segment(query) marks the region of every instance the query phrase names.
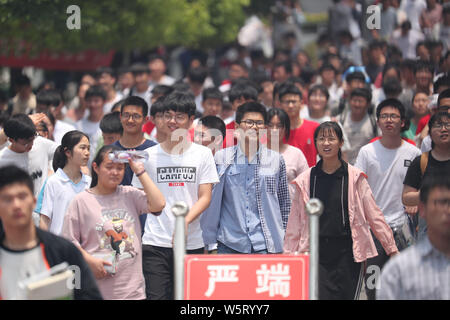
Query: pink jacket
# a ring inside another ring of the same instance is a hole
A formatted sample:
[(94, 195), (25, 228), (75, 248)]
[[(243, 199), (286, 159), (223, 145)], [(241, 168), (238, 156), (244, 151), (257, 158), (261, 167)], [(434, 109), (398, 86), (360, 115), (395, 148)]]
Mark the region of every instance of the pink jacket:
[[(367, 176), (360, 170), (348, 164), (348, 169), (349, 179), (348, 204), (349, 216), (353, 245), (353, 254), (356, 262), (362, 262), (378, 255), (377, 251), (370, 232), (370, 228), (382, 245), (388, 255), (398, 251), (395, 242), (391, 228), (386, 223), (382, 212), (376, 204), (369, 185), (367, 181)], [(296, 191), (293, 199), (284, 241), (284, 253), (303, 253), (309, 251), (309, 220), (308, 215), (305, 210), (305, 204), (310, 200), (310, 180), (311, 168), (298, 176), (292, 183), (296, 185)]]

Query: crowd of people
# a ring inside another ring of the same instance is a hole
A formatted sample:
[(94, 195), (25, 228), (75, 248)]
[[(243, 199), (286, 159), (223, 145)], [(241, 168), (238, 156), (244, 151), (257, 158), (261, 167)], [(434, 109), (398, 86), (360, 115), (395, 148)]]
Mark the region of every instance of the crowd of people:
[[(76, 97), (67, 102), (55, 88), (45, 86), (33, 94), (30, 79), (24, 75), (16, 80), (17, 96), (0, 102), (0, 299), (26, 299), (26, 293), (18, 283), (63, 261), (80, 266), (83, 273), (81, 289), (74, 289), (76, 299), (174, 299), (173, 241), (175, 218), (170, 208), (178, 201), (183, 201), (190, 207), (185, 219), (188, 254), (242, 254), (307, 253), (309, 249), (309, 230), (305, 204), (312, 198), (319, 198), (325, 206), (320, 218), (319, 299), (359, 299), (363, 286), (368, 299), (450, 299), (450, 123), (450, 59), (447, 39), (435, 36), (449, 31), (450, 6), (434, 1), (406, 1), (380, 0), (382, 28), (373, 32), (368, 47), (353, 45), (355, 30), (351, 24), (335, 23), (335, 34), (319, 36), (320, 57), (315, 67), (306, 51), (290, 49), (277, 50), (272, 59), (261, 62), (258, 55), (235, 59), (227, 65), (228, 75), (217, 84), (202, 62), (193, 59), (185, 76), (177, 80), (168, 75), (164, 57), (151, 55), (145, 63), (139, 62), (119, 71), (104, 67), (81, 76)], [(370, 285), (369, 265), (383, 271), (377, 285)], [(335, 1), (335, 13), (342, 6), (348, 9), (354, 1)]]

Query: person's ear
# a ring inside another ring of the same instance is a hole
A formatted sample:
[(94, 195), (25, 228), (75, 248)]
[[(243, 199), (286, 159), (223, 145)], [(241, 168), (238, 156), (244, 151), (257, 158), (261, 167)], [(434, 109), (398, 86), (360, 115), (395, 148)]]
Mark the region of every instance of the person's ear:
[(98, 167), (96, 162), (92, 162), (92, 168), (93, 170), (97, 175), (98, 176), (99, 167)]

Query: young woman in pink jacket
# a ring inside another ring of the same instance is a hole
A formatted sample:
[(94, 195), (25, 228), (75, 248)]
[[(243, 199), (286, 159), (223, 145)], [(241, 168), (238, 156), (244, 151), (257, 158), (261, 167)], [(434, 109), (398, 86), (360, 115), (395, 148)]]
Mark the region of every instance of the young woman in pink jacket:
[(305, 211), (305, 205), (311, 197), (320, 199), (324, 205), (324, 211), (320, 218), (319, 229), (319, 299), (358, 299), (366, 267), (366, 260), (377, 255), (377, 251), (371, 235), (371, 230), (383, 246), (387, 254), (393, 255), (398, 253), (392, 233), (374, 199), (365, 174), (360, 170), (352, 166), (341, 159), (341, 148), (344, 142), (342, 130), (337, 123), (329, 121), (323, 123), (315, 130), (314, 140), (317, 151), (321, 158), (317, 165), (302, 173), (292, 182), (296, 187), (284, 241), (284, 253), (304, 253), (309, 251), (309, 226), (308, 217)]

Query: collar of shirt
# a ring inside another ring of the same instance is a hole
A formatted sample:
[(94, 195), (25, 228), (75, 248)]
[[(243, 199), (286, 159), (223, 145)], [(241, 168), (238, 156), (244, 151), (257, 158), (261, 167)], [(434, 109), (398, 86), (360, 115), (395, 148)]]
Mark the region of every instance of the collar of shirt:
[(450, 259), (449, 257), (445, 255), (440, 251), (433, 246), (428, 237), (429, 236), (425, 236), (423, 241), (422, 241), (417, 245), (418, 249), (418, 250), (423, 257), (431, 256), (432, 255), (439, 256), (443, 256), (447, 258), (448, 259)]
[(258, 159), (259, 159), (261, 147), (260, 146), (251, 161), (249, 161), (249, 160), (241, 149), (242, 148), (238, 145), (236, 149), (236, 163), (239, 164), (257, 164), (259, 163)]
[[(341, 177), (346, 175), (346, 173), (348, 173), (347, 165), (342, 159), (341, 161), (342, 165), (332, 174), (330, 174), (336, 177)], [(327, 173), (322, 170), (323, 160), (320, 160), (317, 164), (316, 166), (317, 170), (316, 172), (317, 176), (329, 176), (331, 175)]]
[[(58, 169), (55, 174), (56, 174), (60, 177), (61, 181), (66, 182), (70, 182), (74, 183), (61, 168), (58, 168)], [(80, 181), (76, 184), (78, 184), (81, 182), (86, 184), (88, 182), (87, 180), (87, 176), (82, 173), (82, 177)]]

